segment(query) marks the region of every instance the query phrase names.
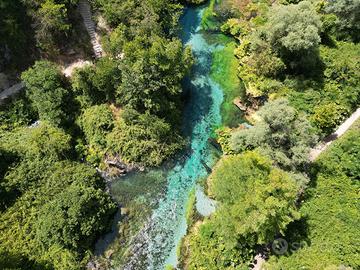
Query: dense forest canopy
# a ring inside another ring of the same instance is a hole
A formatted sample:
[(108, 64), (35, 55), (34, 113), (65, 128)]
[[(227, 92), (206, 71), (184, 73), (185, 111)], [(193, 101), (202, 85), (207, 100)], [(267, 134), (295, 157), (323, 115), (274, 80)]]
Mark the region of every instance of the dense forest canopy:
[[(183, 79), (188, 75), (195, 61), (191, 48), (184, 46), (179, 38), (179, 19), (185, 5), (194, 6), (207, 2), (202, 0), (94, 0), (90, 3), (99, 27), (99, 38), (104, 50), (103, 57), (75, 70), (70, 77), (64, 75), (63, 58), (89, 56), (87, 49), (91, 45), (81, 22), (77, 0), (0, 0), (0, 71), (22, 79), (26, 90), (0, 105), (0, 269), (83, 269), (93, 255), (95, 240), (109, 229), (118, 207), (107, 191), (106, 183), (98, 171), (115, 176), (120, 170), (114, 164), (127, 168), (159, 167), (185, 147), (188, 139), (181, 132), (185, 100)], [(221, 45), (211, 56), (211, 78), (224, 89), (224, 102), (221, 109), (224, 126), (214, 128), (214, 138), (221, 147), (223, 156), (206, 182), (208, 195), (217, 201), (217, 209), (209, 218), (187, 215), (193, 225), (183, 243), (181, 265), (185, 269), (247, 269), (258, 252), (267, 250), (269, 257), (264, 269), (336, 269), (341, 266), (357, 269), (360, 265), (358, 218), (359, 140), (359, 122), (314, 163), (309, 160), (310, 149), (331, 133), (360, 105), (360, 0), (259, 0), (210, 0), (202, 12), (201, 26), (204, 33), (217, 36)], [(292, 243), (305, 242), (304, 246), (283, 256), (271, 252), (268, 248), (278, 236)], [(235, 102), (246, 114), (247, 125), (238, 125), (245, 120), (234, 114)]]
[(13, 64), (20, 66), (19, 70), (29, 65), (20, 60), (27, 53), (24, 49), (28, 44), (30, 52), (29, 62), (37, 60), (20, 75), (27, 91), (0, 106), (0, 165), (1, 223), (0, 266), (10, 269), (83, 269), (92, 254), (95, 240), (108, 229), (117, 207), (105, 189), (105, 185), (95, 168), (108, 170), (107, 159), (134, 166), (158, 166), (184, 146), (185, 141), (180, 132), (183, 102), (181, 81), (188, 72), (193, 62), (190, 48), (184, 48), (178, 37), (178, 22), (183, 6), (175, 1), (92, 1), (93, 8), (103, 16), (110, 29), (102, 38), (106, 55), (92, 64), (76, 70), (70, 78), (62, 75), (62, 67), (57, 64), (67, 48), (74, 45), (79, 29), (78, 1), (42, 0), (18, 1), (2, 0), (0, 4), (1, 20), (1, 33), (5, 38), (0, 41), (0, 53), (8, 56), (1, 64), (1, 71)]

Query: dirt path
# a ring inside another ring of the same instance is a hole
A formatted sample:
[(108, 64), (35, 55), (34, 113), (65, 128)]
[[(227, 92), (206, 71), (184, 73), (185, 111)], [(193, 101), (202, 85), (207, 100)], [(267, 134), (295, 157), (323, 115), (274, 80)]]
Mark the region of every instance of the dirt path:
[(75, 61), (70, 63), (65, 63), (62, 68), (62, 72), (65, 76), (66, 77), (70, 78), (72, 75), (75, 69), (84, 67), (93, 64), (92, 62), (81, 59), (79, 59)]
[(0, 103), (1, 105), (4, 101), (6, 99), (17, 93), (18, 93), (24, 88), (24, 84), (21, 82), (14, 85), (9, 88), (6, 89), (0, 93)]
[[(87, 65), (92, 65), (92, 62), (83, 60), (82, 59), (78, 59), (73, 62), (68, 64), (65, 64), (62, 69), (62, 73), (67, 77), (71, 77), (71, 76), (73, 72), (76, 68), (81, 68)], [(0, 93), (0, 104), (1, 104), (8, 98), (18, 93), (22, 90), (23, 90), (25, 86), (23, 82), (20, 82), (8, 88), (1, 92)]]
[(312, 161), (316, 160), (319, 155), (325, 150), (326, 150), (328, 146), (332, 144), (335, 140), (343, 135), (352, 125), (360, 116), (360, 108), (358, 108), (344, 123), (340, 125), (338, 129), (333, 133), (327, 137), (320, 143), (314, 148), (311, 150), (310, 155), (310, 161)]

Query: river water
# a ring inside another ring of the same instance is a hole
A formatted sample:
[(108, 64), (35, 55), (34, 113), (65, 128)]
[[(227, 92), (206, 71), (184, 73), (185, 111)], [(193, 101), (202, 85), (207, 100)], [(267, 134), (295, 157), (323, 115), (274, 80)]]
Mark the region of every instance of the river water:
[(189, 99), (184, 112), (184, 132), (190, 140), (190, 151), (167, 172), (167, 182), (163, 196), (158, 203), (145, 225), (135, 237), (130, 252), (129, 260), (123, 268), (129, 270), (163, 270), (166, 265), (176, 265), (177, 261), (176, 249), (181, 239), (186, 233), (185, 207), (191, 190), (195, 187), (196, 183), (199, 179), (207, 176), (210, 168), (215, 162), (213, 147), (207, 142), (214, 127), (221, 124), (220, 106), (223, 100), (223, 93), (219, 85), (210, 78), (212, 54), (215, 50), (222, 49), (222, 45), (208, 44), (200, 27), (204, 7), (186, 9), (181, 19), (181, 23), (183, 31), (181, 37), (184, 45), (191, 46), (196, 62), (190, 75), (184, 83)]

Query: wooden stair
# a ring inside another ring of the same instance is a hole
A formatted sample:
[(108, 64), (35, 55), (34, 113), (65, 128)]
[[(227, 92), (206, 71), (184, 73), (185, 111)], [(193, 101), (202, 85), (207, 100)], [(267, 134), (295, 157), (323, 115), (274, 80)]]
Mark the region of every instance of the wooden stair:
[(78, 8), (81, 15), (82, 16), (85, 27), (90, 37), (91, 43), (93, 48), (94, 54), (97, 59), (102, 57), (103, 53), (103, 50), (101, 45), (99, 41), (99, 38), (96, 32), (96, 26), (92, 18), (91, 10), (89, 2), (86, 0), (79, 0)]

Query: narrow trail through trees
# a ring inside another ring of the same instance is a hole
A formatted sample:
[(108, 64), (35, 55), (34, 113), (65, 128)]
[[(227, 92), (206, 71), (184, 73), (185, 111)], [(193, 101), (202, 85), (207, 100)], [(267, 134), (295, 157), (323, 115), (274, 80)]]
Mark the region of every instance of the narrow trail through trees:
[[(89, 35), (94, 52), (95, 58), (97, 59), (103, 57), (103, 51), (102, 47), (100, 43), (100, 37), (96, 32), (96, 28), (95, 24), (92, 19), (90, 4), (87, 0), (80, 0), (78, 5), (79, 11), (83, 19), (84, 24)], [(8, 98), (20, 92), (25, 86), (23, 82), (20, 82), (0, 92), (0, 105)], [(72, 66), (76, 67), (80, 67), (87, 64), (91, 64), (87, 61), (78, 60), (63, 69), (64, 76), (70, 77), (72, 72), (73, 68)]]
[(359, 108), (344, 122), (343, 122), (335, 132), (328, 136), (320, 143), (314, 148), (311, 150), (310, 155), (310, 161), (315, 161), (320, 154), (325, 150), (326, 150), (328, 146), (332, 144), (335, 140), (343, 135), (354, 123), (360, 116), (360, 108)]
[[(4, 103), (4, 101), (14, 95), (15, 95), (25, 88), (25, 84), (22, 82), (20, 82), (0, 92), (0, 105)], [(82, 67), (93, 64), (89, 61), (85, 61), (81, 59), (79, 59), (65, 66), (61, 70), (65, 77), (71, 77), (72, 74), (75, 69), (76, 68), (80, 68)]]

